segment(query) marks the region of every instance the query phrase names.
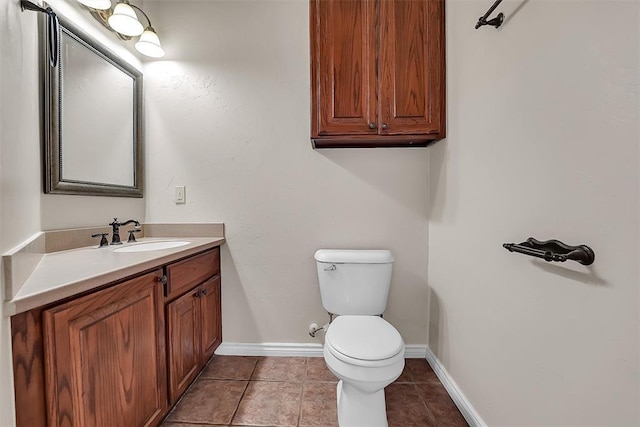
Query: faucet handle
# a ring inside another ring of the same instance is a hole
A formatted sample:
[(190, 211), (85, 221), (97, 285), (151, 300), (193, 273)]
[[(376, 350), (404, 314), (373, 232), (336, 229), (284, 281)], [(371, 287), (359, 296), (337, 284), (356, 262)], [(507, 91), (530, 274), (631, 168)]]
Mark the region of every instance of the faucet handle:
[(100, 247), (108, 246), (109, 244), (107, 238), (106, 240), (106, 236), (110, 233), (95, 233), (97, 234), (92, 234), (91, 237), (94, 238), (101, 236), (101, 238), (99, 246)]
[(141, 229), (130, 229), (132, 230), (128, 230), (129, 234), (128, 241), (126, 242), (131, 243), (137, 242), (136, 241), (134, 234), (134, 233), (138, 233), (141, 232)]

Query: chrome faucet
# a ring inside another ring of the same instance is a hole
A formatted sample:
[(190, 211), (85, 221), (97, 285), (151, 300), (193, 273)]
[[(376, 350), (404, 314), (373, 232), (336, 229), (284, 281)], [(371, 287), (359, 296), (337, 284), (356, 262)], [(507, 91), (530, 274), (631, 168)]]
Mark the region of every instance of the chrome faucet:
[(140, 227), (139, 221), (131, 219), (126, 221), (120, 224), (115, 217), (113, 222), (108, 224), (108, 225), (112, 226), (112, 238), (111, 245), (117, 245), (122, 244), (119, 233), (120, 226), (129, 225), (127, 224), (133, 223), (138, 230)]

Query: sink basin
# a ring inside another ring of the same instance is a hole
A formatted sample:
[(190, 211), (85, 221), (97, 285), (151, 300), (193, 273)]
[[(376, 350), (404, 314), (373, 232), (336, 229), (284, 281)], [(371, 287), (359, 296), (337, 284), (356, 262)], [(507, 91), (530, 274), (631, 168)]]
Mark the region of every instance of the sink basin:
[(151, 251), (181, 247), (190, 243), (192, 243), (188, 241), (155, 241), (157, 242), (152, 242), (135, 244), (130, 246), (125, 246), (114, 250), (114, 252), (142, 252)]

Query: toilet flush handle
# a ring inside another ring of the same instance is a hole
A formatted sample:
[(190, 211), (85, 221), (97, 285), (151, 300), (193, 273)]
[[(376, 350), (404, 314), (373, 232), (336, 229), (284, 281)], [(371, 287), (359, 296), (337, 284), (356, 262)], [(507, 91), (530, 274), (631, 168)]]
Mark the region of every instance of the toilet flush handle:
[(335, 266), (337, 265), (333, 264), (331, 266), (324, 268), (324, 271), (335, 271), (337, 267)]

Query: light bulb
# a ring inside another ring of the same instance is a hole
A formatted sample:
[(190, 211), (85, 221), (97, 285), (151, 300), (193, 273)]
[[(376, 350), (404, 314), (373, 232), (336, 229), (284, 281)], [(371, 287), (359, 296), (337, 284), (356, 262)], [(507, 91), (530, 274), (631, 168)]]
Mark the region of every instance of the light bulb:
[(125, 1), (118, 3), (115, 7), (112, 15), (108, 18), (108, 22), (111, 28), (119, 33), (128, 36), (137, 36), (143, 34), (144, 28), (138, 19), (132, 7)]
[(160, 44), (159, 38), (155, 32), (152, 27), (147, 27), (144, 31), (135, 45), (135, 48), (141, 53), (147, 56), (156, 58), (163, 57), (165, 53)]

